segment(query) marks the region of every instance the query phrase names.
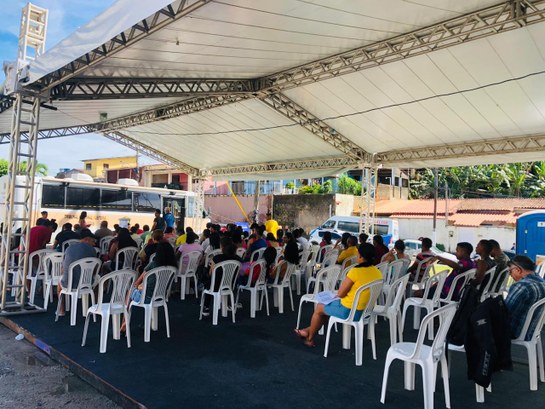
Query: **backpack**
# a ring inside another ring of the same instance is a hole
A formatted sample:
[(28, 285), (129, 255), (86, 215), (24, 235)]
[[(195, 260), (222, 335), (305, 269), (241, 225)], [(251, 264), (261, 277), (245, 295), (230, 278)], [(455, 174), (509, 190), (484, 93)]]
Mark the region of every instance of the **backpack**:
[(480, 302), (479, 292), (474, 284), (470, 282), (463, 287), (458, 307), (448, 332), (447, 335), (447, 342), (454, 345), (460, 346), (464, 345), (467, 333), (471, 315), (475, 312)]

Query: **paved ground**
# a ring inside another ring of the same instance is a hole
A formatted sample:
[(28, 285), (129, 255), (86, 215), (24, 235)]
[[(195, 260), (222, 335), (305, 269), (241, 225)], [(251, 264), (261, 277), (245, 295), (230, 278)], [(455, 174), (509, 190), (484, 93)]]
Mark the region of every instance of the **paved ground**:
[(119, 407), (86, 383), (75, 376), (67, 369), (58, 364), (25, 340), (17, 341), (14, 332), (0, 324), (0, 407), (4, 409), (26, 409), (43, 408), (47, 409), (70, 408), (84, 409), (88, 408), (113, 409)]

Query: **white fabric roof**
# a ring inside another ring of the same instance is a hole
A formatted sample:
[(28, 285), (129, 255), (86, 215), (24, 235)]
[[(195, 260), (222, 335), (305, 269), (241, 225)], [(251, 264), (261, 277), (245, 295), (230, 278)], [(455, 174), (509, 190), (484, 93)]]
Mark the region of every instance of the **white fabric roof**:
[[(326, 79), (287, 88), (280, 91), (303, 110), (320, 119), (323, 125), (370, 154), (427, 149), (431, 147), (469, 144), (545, 134), (545, 89), (541, 72), (545, 72), (545, 23), (537, 22), (526, 26)], [(105, 78), (256, 79), (407, 33), (501, 3), (497, 0), (421, 0), (412, 3), (400, 0), (366, 1), (288, 0), (267, 1), (233, 0), (202, 1), (192, 0), (187, 5), (194, 8), (188, 14), (164, 23), (160, 28), (79, 72), (76, 77)], [(133, 140), (174, 157), (195, 168), (206, 170), (272, 162), (291, 162), (345, 156), (338, 145), (301, 126), (262, 100), (267, 95), (258, 93), (257, 97), (196, 112), (192, 111), (152, 123), (129, 125), (120, 131)], [(35, 83), (69, 62), (73, 61), (154, 13), (171, 1), (119, 0), (115, 5), (33, 62), (30, 67), (31, 83)], [(41, 127), (45, 129), (95, 123), (100, 112), (107, 112), (109, 120), (183, 101), (182, 97), (161, 98), (52, 101), (59, 111), (42, 110)], [(466, 165), (480, 163), (543, 160), (543, 149), (505, 150), (495, 153), (438, 157), (385, 159), (385, 165), (409, 167)], [(245, 178), (293, 177), (336, 173), (347, 167), (340, 166), (322, 171), (306, 170), (278, 172), (272, 175), (255, 170)], [(0, 133), (9, 132), (11, 117), (9, 110), (0, 114)], [(175, 10), (180, 2), (175, 0), (172, 5)]]

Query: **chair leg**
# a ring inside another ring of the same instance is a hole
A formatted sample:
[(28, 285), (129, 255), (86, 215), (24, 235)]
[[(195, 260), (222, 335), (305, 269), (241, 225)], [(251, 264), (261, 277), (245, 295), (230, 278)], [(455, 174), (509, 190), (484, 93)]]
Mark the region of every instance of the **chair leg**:
[(213, 325), (217, 325), (218, 323), (218, 316), (220, 307), (219, 302), (220, 304), (220, 297), (222, 297), (218, 294), (214, 294), (213, 297)]
[(300, 324), (300, 320), (301, 316), (302, 306), (304, 302), (303, 298), (302, 300), (301, 298), (298, 311), (297, 320), (296, 328), (299, 329)]
[(185, 276), (181, 276), (180, 279), (180, 298), (181, 300), (185, 300), (186, 286), (186, 280)]
[(442, 374), (444, 391), (445, 397), (445, 403), (446, 407), (450, 409), (451, 406), (450, 401), (449, 375), (449, 371), (447, 361), (445, 356), (444, 353), (440, 360), (441, 366), (441, 370)]
[[(237, 310), (237, 306), (234, 302), (234, 296), (232, 292), (229, 295), (229, 297), (231, 301), (232, 306), (231, 310), (232, 314), (232, 322), (235, 323), (235, 315)], [(255, 317), (255, 312), (254, 315)]]
[(381, 391), (381, 396), (380, 401), (383, 405), (385, 402), (385, 398), (388, 379), (390, 365), (392, 361), (392, 359), (389, 352), (387, 355), (385, 363), (385, 367), (383, 375), (383, 379)]
[(31, 277), (30, 282), (31, 280), (30, 291), (30, 304), (34, 305), (34, 303), (37, 281), (37, 276), (35, 277)]
[[(257, 302), (258, 293), (256, 288), (254, 288), (250, 290), (250, 316), (251, 318), (255, 318), (256, 316)], [(238, 298), (237, 296), (237, 301), (234, 306), (238, 305)]]
[(269, 306), (268, 293), (267, 288), (264, 288), (263, 293), (265, 298), (266, 308), (267, 316), (269, 316)]
[[(292, 289), (290, 288), (292, 287), (288, 287), (289, 297), (290, 295), (291, 308), (293, 312), (294, 310), (293, 293)], [(298, 294), (299, 296), (299, 293)]]
[(433, 399), (434, 393), (434, 386), (435, 374), (434, 367), (437, 366), (433, 363), (424, 363), (422, 366), (423, 383), (424, 403), (424, 409), (433, 409), (433, 405), (434, 401)]
[(105, 353), (107, 348), (108, 331), (110, 314), (106, 314), (102, 315), (100, 339), (100, 353)]
[(199, 320), (202, 320), (204, 307), (204, 302), (206, 294), (203, 292), (201, 295), (200, 307)]
[(113, 339), (115, 340), (119, 340), (120, 338), (120, 327), (121, 315), (119, 314), (113, 314), (111, 318), (112, 320), (112, 327)]
[(158, 307), (152, 307), (151, 310), (152, 310), (151, 321), (151, 328), (153, 331), (157, 331), (158, 329)]
[(541, 382), (545, 382), (545, 377), (544, 358), (543, 349), (540, 335), (536, 340), (537, 354), (537, 361), (539, 369), (540, 379)]
[(394, 317), (388, 317), (389, 324), (390, 330), (390, 337), (391, 345), (395, 344), (397, 341), (397, 321), (398, 321), (396, 316), (392, 316)]
[(45, 283), (44, 281), (44, 292), (43, 299), (44, 297), (44, 302), (43, 306), (44, 310), (47, 310), (49, 298), (51, 293), (51, 286), (49, 283)]
[(144, 308), (145, 313), (144, 318), (144, 342), (150, 342), (151, 325), (152, 317), (152, 309), (150, 305)]
[(404, 364), (404, 388), (407, 390), (414, 390), (415, 388), (415, 364), (410, 362), (405, 361)]
[(198, 299), (198, 285), (196, 276), (194, 275), (193, 277), (194, 281), (195, 295), (196, 299)]
[(282, 314), (283, 314), (284, 310), (284, 289), (283, 287), (279, 287), (277, 292), (278, 296), (278, 301), (279, 313)]
[(363, 329), (363, 325), (356, 325), (355, 328), (355, 356), (356, 366), (360, 366), (362, 365), (363, 345), (363, 336), (364, 338)]
[(71, 326), (75, 326), (76, 324), (77, 310), (78, 302), (78, 297), (76, 294), (72, 294), (74, 295), (71, 295), (71, 307), (70, 324)]
[(417, 330), (418, 328), (419, 330), (420, 320), (420, 312), (421, 314), (420, 307), (419, 309), (416, 305), (412, 307), (414, 308), (413, 316), (413, 329)]
[(485, 389), (481, 386), (477, 384), (475, 384), (476, 396), (476, 402), (479, 403), (484, 403), (485, 401), (485, 392), (484, 394)]
[(165, 302), (163, 305), (165, 318), (165, 322), (167, 335), (167, 338), (170, 338), (170, 331), (169, 316), (167, 303)]
[(331, 318), (328, 323), (326, 337), (325, 345), (324, 350), (324, 357), (327, 357), (328, 351), (331, 328), (333, 324), (333, 320)]
[[(376, 360), (377, 360), (376, 351), (376, 342), (375, 333), (374, 329), (375, 329), (374, 325), (369, 325), (368, 330), (368, 339), (370, 339), (372, 348), (373, 359)], [(362, 343), (363, 341), (363, 333), (362, 335)]]
[(528, 356), (529, 376), (530, 386), (530, 390), (535, 391), (537, 390), (537, 363), (536, 358), (537, 349), (536, 345), (533, 345), (529, 343), (526, 343), (525, 346), (527, 350)]
[(83, 347), (85, 346), (87, 334), (89, 321), (89, 315), (87, 315), (86, 318), (84, 326), (84, 329), (82, 338), (82, 342), (81, 346)]
[(403, 342), (403, 321), (402, 323), (401, 318), (399, 314), (399, 312), (396, 318), (398, 324), (398, 328), (399, 342)]
[(124, 312), (126, 336), (127, 342), (127, 348), (131, 348), (131, 342), (130, 323), (130, 315), (126, 309)]

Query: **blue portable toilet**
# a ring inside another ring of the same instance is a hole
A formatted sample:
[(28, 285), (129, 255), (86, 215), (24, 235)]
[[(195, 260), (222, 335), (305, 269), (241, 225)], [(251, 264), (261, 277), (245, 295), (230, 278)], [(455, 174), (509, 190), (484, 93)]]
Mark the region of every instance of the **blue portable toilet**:
[(538, 210), (525, 213), (518, 217), (516, 227), (516, 253), (526, 255), (536, 262), (537, 255), (545, 256), (545, 210)]

